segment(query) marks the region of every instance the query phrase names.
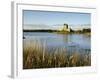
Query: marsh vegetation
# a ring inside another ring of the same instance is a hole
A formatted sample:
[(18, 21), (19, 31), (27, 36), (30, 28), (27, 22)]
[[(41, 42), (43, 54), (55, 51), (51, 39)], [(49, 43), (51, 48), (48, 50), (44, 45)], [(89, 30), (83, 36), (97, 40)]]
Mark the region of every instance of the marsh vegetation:
[(73, 67), (86, 66), (90, 66), (91, 64), (91, 55), (89, 50), (87, 48), (84, 53), (81, 53), (74, 49), (75, 50), (70, 53), (68, 49), (67, 50), (66, 46), (60, 46), (52, 47), (48, 46), (48, 42), (45, 40), (41, 41), (43, 40), (34, 39), (36, 40), (23, 40), (23, 69), (27, 69), (40, 68), (53, 68), (57, 67), (55, 68), (60, 67)]

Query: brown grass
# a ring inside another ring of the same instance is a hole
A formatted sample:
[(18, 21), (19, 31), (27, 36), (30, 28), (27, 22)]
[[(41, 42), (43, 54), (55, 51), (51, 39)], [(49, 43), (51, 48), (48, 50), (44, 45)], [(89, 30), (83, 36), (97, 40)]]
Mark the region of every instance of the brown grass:
[(32, 42), (34, 41), (31, 42), (30, 40), (30, 42), (26, 44), (26, 43), (23, 44), (24, 48), (23, 46), (23, 69), (27, 69), (40, 68), (53, 68), (57, 67), (55, 68), (60, 67), (73, 67), (86, 66), (90, 66), (91, 64), (91, 55), (89, 54), (80, 54), (76, 52), (73, 52), (75, 53), (69, 55), (67, 52), (67, 51), (65, 47), (59, 47), (50, 49), (48, 48), (47, 48), (46, 44), (47, 46), (46, 42), (36, 41)]

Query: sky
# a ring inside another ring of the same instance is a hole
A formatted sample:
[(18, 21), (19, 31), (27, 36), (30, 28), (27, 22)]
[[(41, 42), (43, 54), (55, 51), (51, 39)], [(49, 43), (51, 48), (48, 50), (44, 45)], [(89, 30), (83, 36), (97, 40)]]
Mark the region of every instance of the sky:
[[(30, 26), (31, 24), (31, 28), (37, 26), (39, 28), (43, 28), (43, 24), (44, 26), (45, 24), (44, 29), (47, 25), (47, 27), (51, 27), (55, 25), (56, 25), (56, 26), (52, 28), (56, 28), (55, 27), (57, 28), (57, 24), (58, 25), (63, 25), (61, 24), (67, 23), (69, 25), (78, 25), (91, 24), (91, 14), (87, 13), (82, 13), (68, 12), (58, 12), (44, 11), (40, 11), (28, 10), (24, 10), (23, 13), (23, 19), (24, 21), (23, 22), (24, 26), (28, 28), (29, 27), (30, 27), (29, 24)], [(76, 26), (71, 27), (73, 28)], [(24, 25), (28, 25), (29, 26), (27, 26)]]

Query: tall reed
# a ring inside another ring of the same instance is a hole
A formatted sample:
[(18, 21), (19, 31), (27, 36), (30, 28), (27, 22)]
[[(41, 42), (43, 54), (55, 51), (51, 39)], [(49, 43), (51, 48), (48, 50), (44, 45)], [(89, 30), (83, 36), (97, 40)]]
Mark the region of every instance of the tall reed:
[(72, 53), (74, 54), (69, 54), (66, 48), (64, 47), (49, 48), (47, 45), (47, 43), (45, 40), (44, 42), (37, 40), (33, 41), (24, 41), (23, 48), (23, 69), (27, 69), (40, 68), (47, 68), (62, 67), (73, 67), (86, 66), (90, 66), (91, 64), (91, 54), (80, 54), (77, 52)]

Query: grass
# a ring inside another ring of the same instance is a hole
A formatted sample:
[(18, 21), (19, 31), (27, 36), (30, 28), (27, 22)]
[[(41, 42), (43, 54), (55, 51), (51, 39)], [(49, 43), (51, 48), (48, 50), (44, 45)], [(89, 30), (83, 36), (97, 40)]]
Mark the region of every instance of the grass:
[(80, 54), (76, 52), (75, 52), (72, 54), (68, 54), (66, 48), (64, 47), (48, 48), (47, 45), (46, 41), (42, 42), (37, 40), (35, 41), (29, 41), (29, 43), (25, 43), (24, 41), (23, 47), (24, 45), (23, 50), (23, 69), (27, 69), (42, 68), (53, 68), (57, 67), (55, 68), (60, 67), (73, 67), (86, 66), (90, 66), (91, 64), (91, 55), (89, 54)]

